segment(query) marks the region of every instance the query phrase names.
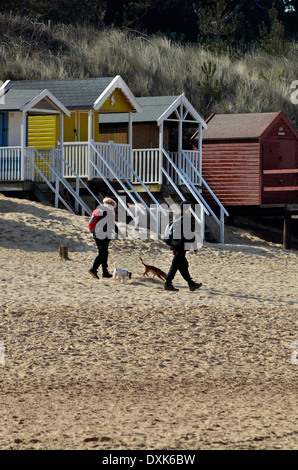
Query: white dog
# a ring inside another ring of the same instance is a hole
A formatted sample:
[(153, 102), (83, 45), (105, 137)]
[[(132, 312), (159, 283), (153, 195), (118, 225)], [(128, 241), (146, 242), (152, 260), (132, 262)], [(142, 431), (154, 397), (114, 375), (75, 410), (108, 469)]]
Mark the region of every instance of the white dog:
[(117, 263), (118, 262), (114, 262), (114, 266), (113, 277), (114, 279), (118, 279), (116, 278), (123, 280), (123, 281), (128, 278), (128, 279), (132, 279), (131, 278), (132, 273), (125, 269), (118, 268), (116, 267)]

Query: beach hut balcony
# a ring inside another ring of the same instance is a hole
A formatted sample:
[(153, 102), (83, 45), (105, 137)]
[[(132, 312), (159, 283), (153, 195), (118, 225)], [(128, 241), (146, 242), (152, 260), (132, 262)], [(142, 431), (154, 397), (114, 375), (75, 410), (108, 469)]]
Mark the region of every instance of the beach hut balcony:
[[(24, 147), (24, 158), (21, 157), (21, 146), (5, 147), (0, 148), (0, 181), (19, 181), (26, 180), (35, 181), (40, 179), (40, 175), (33, 171), (33, 159), (50, 180), (50, 166), (55, 164), (58, 157), (63, 159), (62, 170), (63, 178), (72, 178), (75, 172), (80, 178), (92, 180), (104, 177), (110, 180), (127, 178), (132, 184), (137, 184), (139, 179), (145, 184), (169, 184), (162, 175), (161, 169), (164, 165), (167, 172), (177, 185), (182, 185), (183, 181), (168, 162), (161, 159), (161, 153), (159, 148), (139, 149), (132, 149), (130, 144), (114, 144), (114, 142), (93, 142), (93, 146), (97, 149), (98, 153), (91, 148), (88, 141), (84, 142), (63, 142), (63, 153), (59, 154), (59, 149), (36, 149), (32, 147)], [(168, 152), (174, 163), (186, 173), (193, 184), (199, 186), (201, 181), (187, 160), (178, 152)], [(198, 151), (184, 151), (195, 167), (200, 171), (201, 165), (201, 158)], [(48, 167), (41, 163), (40, 155), (49, 163)], [(94, 170), (94, 166), (90, 166), (90, 159), (92, 159), (98, 171)], [(53, 157), (55, 151), (55, 162)]]

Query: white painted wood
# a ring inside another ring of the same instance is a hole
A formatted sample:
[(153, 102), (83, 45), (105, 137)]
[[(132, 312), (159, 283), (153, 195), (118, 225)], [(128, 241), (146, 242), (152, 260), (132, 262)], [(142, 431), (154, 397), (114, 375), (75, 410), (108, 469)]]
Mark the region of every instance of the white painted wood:
[(26, 136), (26, 113), (23, 111), (21, 114), (21, 181), (24, 181), (25, 179), (25, 156)]

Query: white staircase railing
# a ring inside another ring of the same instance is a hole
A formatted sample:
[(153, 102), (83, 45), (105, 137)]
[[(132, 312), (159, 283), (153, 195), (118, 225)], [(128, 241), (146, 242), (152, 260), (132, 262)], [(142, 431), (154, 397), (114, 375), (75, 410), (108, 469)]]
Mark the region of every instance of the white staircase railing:
[[(184, 171), (178, 168), (167, 152), (162, 148), (161, 150), (163, 155), (166, 157), (166, 162), (168, 162), (175, 172), (181, 179), (193, 196), (196, 201), (199, 205), (201, 209), (200, 217), (192, 208), (190, 210), (192, 214), (197, 221), (200, 225), (201, 229), (201, 235), (204, 240), (205, 236), (205, 215), (209, 215), (209, 213), (200, 197), (200, 194), (190, 180)], [(165, 167), (162, 164), (161, 169), (162, 172), (171, 184), (181, 199), (184, 200), (185, 198), (182, 193)]]
[(52, 149), (52, 153), (51, 164), (35, 147), (31, 147), (27, 148), (26, 157), (28, 170), (31, 174), (31, 180), (34, 181), (34, 172), (39, 176), (39, 180), (47, 184), (47, 185), (53, 192), (55, 196), (55, 206), (58, 207), (59, 200), (70, 212), (75, 213), (75, 210), (70, 205), (62, 196), (60, 193), (60, 184), (69, 192), (76, 202), (76, 206), (81, 206), (83, 214), (91, 215), (92, 211), (76, 192), (72, 187), (68, 181), (66, 181), (62, 174), (61, 167), (59, 167), (62, 160), (66, 163), (62, 158), (60, 150)]
[[(115, 179), (120, 183), (124, 190), (128, 193), (127, 189), (114, 171), (109, 162), (105, 160), (104, 156), (100, 152), (96, 147), (92, 141), (90, 147), (89, 163), (90, 167), (89, 170), (89, 174), (97, 174), (98, 177), (103, 180), (110, 190), (114, 195), (118, 202), (132, 218), (132, 219), (136, 221), (136, 215), (132, 212), (128, 206), (119, 195), (115, 188), (113, 186), (105, 175), (101, 168), (98, 166), (98, 162), (95, 163), (95, 156), (103, 166), (105, 168), (109, 171), (111, 175), (114, 175)], [(143, 210), (137, 202), (137, 206), (138, 206), (142, 212)]]
[[(186, 153), (181, 148), (180, 155), (185, 161), (179, 169), (168, 153), (162, 147), (161, 151), (166, 158), (166, 166), (162, 165), (161, 170), (182, 200), (184, 198), (182, 193), (177, 186), (173, 177), (174, 172), (176, 180), (185, 185), (196, 201), (203, 209), (202, 214), (208, 215), (212, 215), (213, 218), (220, 227), (220, 242), (224, 244), (224, 215), (228, 215), (228, 213), (222, 205), (211, 189), (202, 177), (202, 176)], [(212, 196), (220, 208), (220, 217), (219, 219), (210, 206), (203, 197), (200, 191), (199, 191), (194, 183), (194, 179), (189, 176), (189, 169), (196, 175), (198, 181), (205, 186), (208, 191)], [(205, 223), (201, 219), (202, 227), (202, 232), (204, 232)], [(172, 171), (168, 170), (172, 167)], [(186, 167), (188, 171), (186, 172)]]
[[(109, 143), (117, 156), (117, 159), (106, 158), (101, 154), (97, 146), (91, 141), (90, 147), (93, 152), (90, 156), (90, 165), (92, 166), (93, 172), (95, 170), (99, 176), (106, 184), (113, 193), (117, 200), (125, 209), (130, 216), (138, 223), (139, 215), (140, 211), (144, 216), (147, 212), (155, 221), (159, 231), (160, 223), (160, 212), (167, 217), (167, 213), (150, 191), (139, 176), (135, 171), (129, 161), (124, 156), (118, 148), (113, 142)], [(118, 183), (132, 202), (134, 203), (136, 210), (134, 215), (130, 209), (103, 173), (102, 169), (94, 161), (95, 156), (99, 160), (104, 167), (108, 169), (109, 173)], [(144, 200), (131, 183), (132, 175), (133, 175), (136, 181), (142, 186), (156, 206), (157, 210), (156, 215), (151, 209)], [(142, 205), (146, 208), (145, 212)]]
[(219, 207), (220, 211), (220, 218), (217, 217), (214, 212), (210, 207), (210, 206), (203, 197), (200, 192), (199, 193), (204, 204), (208, 209), (212, 216), (219, 226), (220, 230), (220, 243), (224, 243), (224, 215), (229, 216), (229, 214), (220, 201), (209, 186), (193, 163), (189, 158), (185, 152), (185, 151), (181, 150), (181, 152), (191, 168), (195, 174), (196, 174), (200, 181), (202, 186), (204, 186), (210, 195)]
[[(199, 186), (201, 183), (200, 179), (197, 175), (193, 170), (193, 167), (198, 168), (200, 173), (201, 165), (201, 159), (198, 151), (183, 150), (183, 152), (168, 152), (172, 160), (180, 170), (183, 170), (184, 172), (194, 184), (194, 185)], [(167, 160), (166, 168), (172, 179), (178, 186), (184, 184), (181, 178)], [(184, 158), (184, 154), (189, 158)]]
[[(100, 203), (96, 197), (85, 183), (82, 178), (88, 179), (99, 178), (105, 183), (128, 214), (137, 222), (139, 215), (148, 213), (156, 222), (160, 228), (160, 215), (168, 216), (168, 214), (154, 196), (147, 186), (151, 183), (162, 184), (163, 175), (167, 179), (181, 199), (184, 198), (180, 186), (185, 185), (193, 197), (202, 207), (200, 218), (201, 222), (205, 215), (211, 215), (220, 229), (220, 241), (224, 243), (224, 218), (228, 213), (202, 176), (201, 167), (201, 160), (196, 152), (181, 150), (173, 154), (163, 149), (147, 149), (131, 150), (131, 146), (127, 144), (116, 144), (112, 141), (105, 143), (92, 142), (63, 143), (63, 159), (61, 149), (41, 150), (37, 151), (34, 147), (25, 147), (24, 161), (21, 159), (21, 146), (0, 148), (0, 181), (20, 181), (24, 178), (33, 181), (44, 181), (55, 194), (55, 205), (59, 200), (66, 206), (67, 202), (63, 200), (58, 188), (61, 184), (74, 198), (75, 210), (91, 211), (79, 195), (81, 185)], [(112, 179), (117, 182), (134, 205), (134, 209), (125, 203), (114, 187)], [(202, 187), (206, 190), (219, 209), (219, 216), (215, 215), (213, 204), (211, 208), (201, 193)], [(155, 205), (156, 210), (152, 211), (135, 187), (139, 183), (151, 202)], [(75, 190), (65, 178), (75, 178)]]
[[(113, 164), (114, 162), (118, 166), (123, 174), (129, 179), (130, 177), (130, 173), (128, 167), (120, 156), (123, 155), (127, 161), (130, 161), (131, 149), (131, 144), (125, 144), (117, 143), (117, 148), (112, 140), (106, 143), (94, 142), (93, 143), (96, 148), (106, 161)], [(98, 158), (98, 162), (94, 161), (100, 169), (102, 174), (104, 174), (107, 179), (113, 179), (114, 177), (109, 171), (107, 167), (103, 164), (102, 160)], [(116, 173), (121, 178), (120, 174)]]
[[(55, 164), (59, 169), (60, 174), (63, 175), (68, 174), (68, 176), (75, 178), (75, 208), (77, 213), (79, 208), (80, 202), (80, 185), (82, 185), (98, 204), (98, 205), (102, 204), (96, 196), (86, 184), (75, 170), (65, 159), (62, 155), (62, 151), (58, 149), (52, 149), (52, 153)], [(83, 211), (85, 209), (82, 207)], [(90, 211), (91, 214), (91, 210)]]

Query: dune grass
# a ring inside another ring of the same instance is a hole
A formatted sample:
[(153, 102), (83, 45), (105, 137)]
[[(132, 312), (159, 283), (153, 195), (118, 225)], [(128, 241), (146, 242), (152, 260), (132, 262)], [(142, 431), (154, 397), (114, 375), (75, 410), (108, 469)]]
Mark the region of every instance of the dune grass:
[[(198, 45), (176, 43), (162, 37), (148, 37), (127, 31), (107, 28), (100, 30), (87, 26), (76, 27), (57, 24), (52, 27), (29, 19), (10, 15), (0, 15), (0, 77), (2, 81), (9, 79), (17, 80), (34, 79), (81, 78), (121, 75), (136, 96), (170, 95), (184, 93), (201, 115), (205, 118), (212, 112), (229, 113), (265, 112), (283, 110), (298, 129), (298, 105), (291, 102), (291, 83), (298, 78), (297, 44), (291, 42), (289, 52), (284, 56), (269, 55), (259, 47), (246, 52), (233, 52), (217, 53)], [(207, 80), (202, 69), (203, 63), (215, 66), (215, 74)]]

